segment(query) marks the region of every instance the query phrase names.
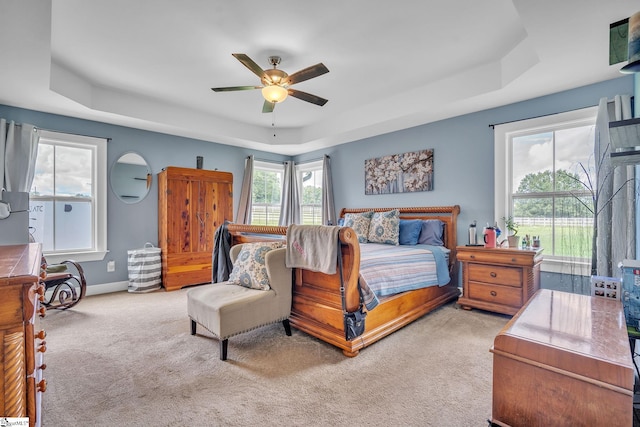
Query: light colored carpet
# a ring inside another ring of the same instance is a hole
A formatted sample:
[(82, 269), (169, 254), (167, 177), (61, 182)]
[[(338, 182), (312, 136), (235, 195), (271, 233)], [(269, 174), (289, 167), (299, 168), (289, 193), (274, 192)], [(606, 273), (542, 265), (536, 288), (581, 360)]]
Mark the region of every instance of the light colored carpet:
[(66, 312), (49, 311), (41, 323), (47, 333), (46, 372), (48, 388), (43, 398), (43, 426), (48, 427), (71, 426), (236, 426), (260, 425), (325, 426), (331, 425), (486, 426), (491, 413), (492, 356), (489, 350), (497, 333), (510, 317), (479, 311), (463, 311), (454, 303), (443, 307), (363, 350), (357, 358), (347, 358), (337, 349), (293, 328), (293, 336), (287, 337), (281, 324), (275, 324), (229, 339), (228, 362), (219, 361), (219, 342), (201, 327), (196, 336), (191, 336), (186, 311), (186, 291), (131, 294), (125, 292), (88, 297)]

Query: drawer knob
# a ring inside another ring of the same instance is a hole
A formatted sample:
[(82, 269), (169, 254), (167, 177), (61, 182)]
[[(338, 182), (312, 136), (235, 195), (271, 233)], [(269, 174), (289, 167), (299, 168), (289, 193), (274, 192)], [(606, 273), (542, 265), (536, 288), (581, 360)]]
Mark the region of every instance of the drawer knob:
[(490, 275), (492, 278), (496, 278), (497, 276), (498, 275), (494, 272), (491, 272)]
[(43, 353), (47, 352), (46, 351), (46, 342), (44, 341), (43, 340), (41, 344), (38, 348), (37, 351)]
[(43, 370), (45, 370), (47, 367), (47, 365), (43, 363), (43, 364), (38, 367), (38, 369)]
[(515, 263), (517, 261), (515, 260), (517, 259), (513, 258), (510, 260)]
[(37, 385), (37, 391), (40, 392), (45, 392), (47, 388), (47, 383), (45, 379), (42, 379)]
[(495, 297), (496, 295), (497, 297), (497, 292), (495, 291), (490, 291), (491, 296)]
[(44, 330), (40, 330), (35, 336), (35, 338), (40, 339), (42, 340), (46, 338), (46, 331)]
[(475, 255), (470, 255), (471, 260), (472, 259), (475, 259)]
[(37, 311), (40, 317), (45, 317), (46, 312), (46, 308), (44, 307), (40, 307)]

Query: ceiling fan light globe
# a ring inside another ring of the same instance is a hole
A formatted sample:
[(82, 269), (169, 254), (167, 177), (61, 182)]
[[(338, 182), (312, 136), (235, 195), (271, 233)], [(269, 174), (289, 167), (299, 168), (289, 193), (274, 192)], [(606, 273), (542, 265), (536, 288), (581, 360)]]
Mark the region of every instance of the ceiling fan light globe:
[(288, 91), (283, 87), (276, 85), (271, 85), (269, 86), (265, 86), (262, 90), (262, 94), (265, 100), (271, 102), (275, 103), (279, 103), (285, 100), (288, 95)]

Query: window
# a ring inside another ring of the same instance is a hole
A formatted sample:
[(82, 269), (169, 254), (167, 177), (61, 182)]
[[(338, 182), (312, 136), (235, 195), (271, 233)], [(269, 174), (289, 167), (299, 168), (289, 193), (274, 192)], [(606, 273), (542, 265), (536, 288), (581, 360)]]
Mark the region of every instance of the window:
[(78, 261), (89, 261), (102, 260), (106, 253), (106, 195), (107, 191), (106, 154), (106, 139), (66, 134), (48, 131), (41, 131), (33, 183), (30, 193), (30, 232), (37, 243), (42, 243), (43, 251), (49, 263), (55, 263), (71, 257)]
[(281, 208), (281, 198), (283, 183), (284, 168), (282, 164), (254, 161), (254, 167), (252, 185), (252, 196), (251, 225), (278, 225)]
[(300, 203), (301, 223), (307, 225), (322, 225), (322, 196), (323, 174), (323, 161), (316, 161), (296, 166), (297, 177), (298, 181), (298, 188), (301, 193), (300, 198)]
[(511, 215), (519, 226), (518, 236), (539, 236), (545, 257), (543, 267), (545, 271), (563, 272), (566, 265), (577, 266), (581, 269), (572, 274), (587, 274), (591, 256), (591, 246), (593, 231), (592, 196), (589, 186), (589, 180), (595, 184), (594, 162), (593, 153), (597, 107), (495, 126), (496, 192), (495, 212), (498, 218)]

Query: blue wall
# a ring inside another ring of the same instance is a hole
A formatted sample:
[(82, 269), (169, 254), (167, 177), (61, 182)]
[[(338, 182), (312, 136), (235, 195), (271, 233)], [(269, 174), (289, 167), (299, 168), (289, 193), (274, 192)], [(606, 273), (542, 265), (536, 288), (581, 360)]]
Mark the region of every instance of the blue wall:
[[(494, 212), (494, 144), (492, 124), (524, 119), (596, 105), (601, 97), (634, 93), (634, 76), (624, 76), (613, 80), (510, 105), (474, 113), (308, 153), (295, 157), (297, 163), (320, 158), (324, 153), (331, 156), (336, 207), (379, 207), (445, 205), (460, 204), (461, 210), (458, 225), (458, 241), (463, 245), (466, 241), (466, 227), (474, 219), (482, 224), (498, 219)], [(233, 173), (236, 210), (246, 155), (253, 154), (262, 159), (281, 161), (285, 156), (157, 133), (0, 105), (0, 117), (22, 123), (30, 123), (44, 129), (111, 138), (108, 147), (108, 166), (110, 170), (117, 157), (127, 151), (137, 151), (149, 162), (154, 175), (167, 166), (195, 167), (196, 155), (204, 156), (204, 169), (219, 169)], [(126, 263), (126, 250), (143, 246), (146, 241), (157, 244), (157, 183), (154, 178), (151, 194), (138, 204), (125, 204), (118, 200), (110, 189), (108, 201), (108, 247), (110, 251), (104, 261), (83, 263), (89, 279), (89, 284), (100, 284), (127, 280)], [(364, 160), (379, 156), (416, 150), (434, 148), (434, 190), (430, 192), (378, 195), (364, 195)], [(583, 279), (550, 274), (543, 274), (543, 286), (582, 292), (584, 288)], [(116, 260), (116, 273), (106, 273), (107, 260)]]
[[(504, 213), (494, 213), (494, 131), (489, 125), (573, 110), (597, 105), (602, 97), (612, 98), (617, 94), (634, 94), (634, 80), (632, 76), (623, 76), (616, 79), (493, 109), (470, 114), (337, 146), (325, 151), (318, 151), (298, 156), (294, 159), (300, 162), (327, 154), (331, 157), (336, 208), (346, 207), (376, 207), (431, 206), (458, 204), (462, 207), (458, 223), (458, 243), (464, 245), (467, 241), (466, 227), (475, 219), (480, 225), (500, 219)], [(434, 190), (429, 192), (370, 195), (364, 195), (364, 160), (371, 158), (427, 148), (434, 148)], [(542, 286), (582, 293), (589, 290), (582, 277), (545, 273), (541, 280)]]
[[(196, 167), (196, 155), (204, 156), (203, 169), (217, 169), (233, 173), (234, 182), (234, 200), (236, 205), (241, 188), (245, 159), (250, 153), (261, 159), (281, 161), (289, 158), (280, 155), (146, 131), (16, 108), (0, 105), (0, 117), (20, 123), (29, 123), (43, 129), (76, 134), (110, 138), (107, 150), (107, 166), (109, 172), (118, 157), (125, 152), (134, 151), (142, 155), (149, 164), (154, 177), (150, 194), (137, 204), (125, 204), (115, 196), (109, 184), (108, 197), (108, 254), (102, 262), (82, 262), (89, 285), (124, 281), (128, 280), (127, 267), (127, 250), (143, 247), (147, 241), (157, 245), (158, 234), (157, 173), (167, 166)], [(116, 272), (107, 273), (106, 263), (110, 260), (116, 261)]]

